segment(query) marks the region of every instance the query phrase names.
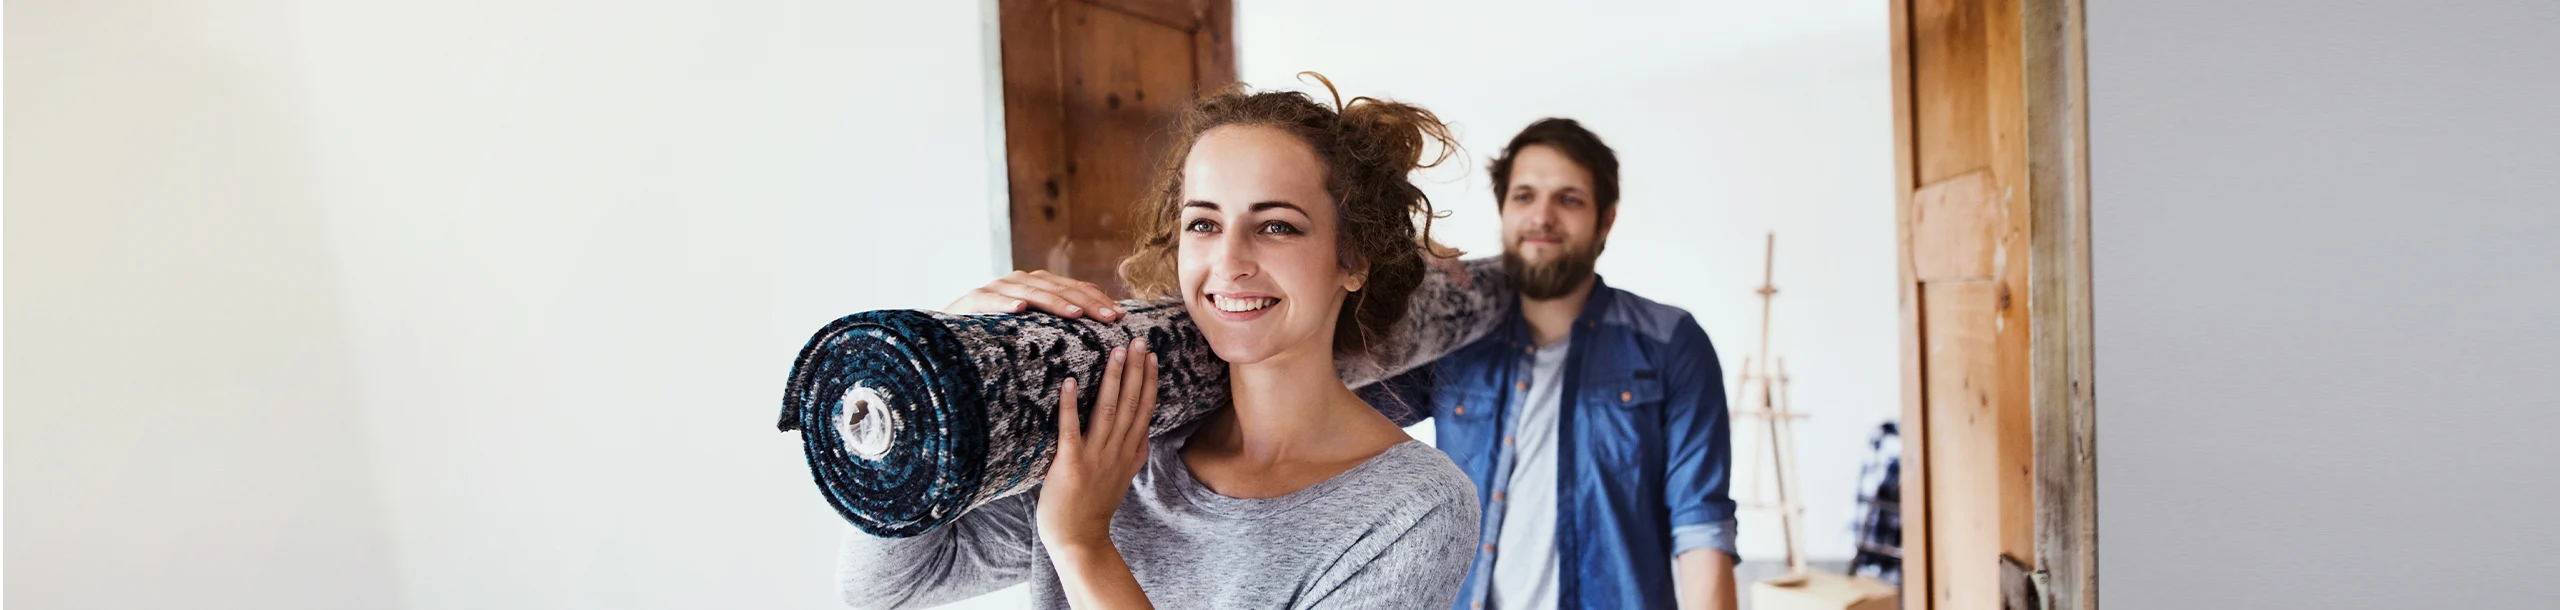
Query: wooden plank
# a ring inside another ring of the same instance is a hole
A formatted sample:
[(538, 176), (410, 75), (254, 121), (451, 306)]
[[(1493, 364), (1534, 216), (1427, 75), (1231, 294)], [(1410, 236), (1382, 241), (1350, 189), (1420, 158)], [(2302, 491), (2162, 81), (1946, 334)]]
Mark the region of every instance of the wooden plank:
[(1000, 0), (998, 11), (1006, 137), (1012, 252), (1015, 269), (1048, 269), (1060, 261), (1052, 254), (1064, 252), (1068, 235), (1064, 197), (1067, 184), (1064, 106), (1057, 45), (1056, 2), (1048, 0)]
[(1201, 25), (1193, 31), (1195, 81), (1197, 91), (1206, 92), (1235, 83), (1238, 79), (1235, 48), (1231, 34), (1233, 14), (1232, 0), (1200, 0)]
[(1117, 264), (1129, 251), (1141, 194), (1153, 179), (1153, 166), (1168, 143), (1167, 130), (1208, 78), (1220, 85), (1235, 80), (1231, 0), (999, 0), (1013, 262), (1017, 269), (1044, 269), (1101, 284), (1111, 293), (1128, 295), (1117, 276)]
[(1991, 97), (1987, 79), (1986, 14), (1985, 0), (1915, 0), (1911, 1), (1913, 104), (1915, 146), (1924, 153), (1915, 158), (1918, 183), (1933, 183), (1991, 165), (1991, 131), (1985, 111)]
[(2021, 6), (2029, 141), (2028, 196), (2032, 233), (2029, 260), (2033, 368), (2031, 379), (2035, 465), (2036, 554), (2040, 569), (2048, 573), (2048, 607), (2060, 610), (2090, 610), (2097, 607), (2097, 551), (2092, 319), (2087, 164), (2087, 116), (2084, 7), (2082, 0), (2025, 0)]
[(1998, 190), (1987, 171), (1974, 171), (1922, 187), (1912, 195), (1912, 236), (1907, 245), (1912, 254), (1918, 280), (1924, 282), (1967, 281), (1987, 281), (1996, 278), (2000, 261), (1999, 242), (1989, 237), (1998, 235), (2007, 228), (2007, 215), (1996, 196)]
[(1989, 608), (1998, 607), (2001, 511), (2000, 468), (2000, 359), (1997, 329), (1987, 323), (1999, 308), (2000, 284), (1990, 281), (1923, 282), (1923, 327), (1929, 357), (1925, 381), (1926, 416), (1929, 421), (1932, 548), (1927, 558), (1932, 562), (1933, 601), (1941, 608)]
[(1900, 339), (1901, 416), (1900, 421), (1904, 450), (1900, 473), (1902, 607), (1906, 610), (1928, 610), (1932, 598), (1930, 486), (1928, 452), (1930, 431), (1921, 392), (1924, 361), (1922, 356), (1921, 305), (1916, 269), (1910, 255), (1912, 194), (1917, 185), (1914, 140), (1912, 57), (1909, 0), (1889, 0), (1889, 43), (1895, 167), (1897, 245), (1897, 281)]
[(1897, 107), (1899, 146), (1908, 158), (1901, 166), (1907, 195), (1900, 204), (1907, 296), (1905, 337), (1916, 337), (1917, 378), (1915, 432), (1923, 447), (1905, 468), (1906, 492), (1919, 487), (1925, 518), (1905, 520), (1926, 527), (1919, 550), (1906, 530), (1906, 574), (1926, 573), (1906, 588), (1930, 607), (1961, 608), (1998, 607), (2003, 601), (1999, 577), (2004, 558), (2029, 566), (2035, 558), (2030, 321), (2025, 303), (2029, 214), (2011, 179), (2027, 172), (2019, 7), (2003, 0), (1909, 0), (1896, 15), (1897, 48), (1908, 60), (1897, 60), (1897, 92), (1910, 99)]
[(1101, 284), (1119, 296), (1128, 294), (1116, 276), (1117, 263), (1131, 250), (1137, 207), (1165, 143), (1165, 129), (1194, 95), (1192, 32), (1077, 2), (1060, 3), (1059, 56), (1063, 70), (1069, 182), (1066, 189), (1068, 274)]
[[(2000, 423), (1993, 440), (1999, 449), (1997, 471), (1999, 555), (2012, 558), (2024, 565), (2036, 565), (2034, 523), (2031, 346), (2032, 319), (2028, 312), (2028, 268), (2024, 254), (2030, 251), (2031, 235), (2028, 201), (2009, 177), (2026, 177), (2028, 158), (2022, 46), (2023, 31), (2018, 0), (1987, 0), (1980, 2), (1986, 52), (1984, 75), (1987, 93), (1984, 104), (1992, 156), (1989, 166), (1996, 199), (2006, 215), (1998, 231), (1986, 237), (1997, 241), (2000, 263), (1997, 270), (2001, 289), (1992, 323), (1997, 334), (1999, 389), (1994, 400)], [(1999, 556), (1983, 559), (1997, 569)]]
[(1069, 0), (1085, 3), (1093, 7), (1107, 9), (1135, 18), (1150, 21), (1170, 29), (1188, 32), (1200, 26), (1202, 19), (1200, 4), (1194, 0)]

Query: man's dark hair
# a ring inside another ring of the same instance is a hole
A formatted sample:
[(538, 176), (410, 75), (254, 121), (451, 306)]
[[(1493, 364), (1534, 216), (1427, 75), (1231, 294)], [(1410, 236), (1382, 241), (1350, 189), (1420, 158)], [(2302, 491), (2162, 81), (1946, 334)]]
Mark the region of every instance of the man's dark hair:
[(1489, 167), (1498, 208), (1506, 199), (1512, 164), (1521, 150), (1532, 145), (1547, 145), (1560, 152), (1591, 173), (1595, 191), (1592, 195), (1599, 215), (1604, 219), (1612, 212), (1619, 196), (1619, 165), (1613, 150), (1602, 142), (1597, 135), (1583, 127), (1575, 120), (1563, 118), (1545, 118), (1532, 123), (1511, 140), (1501, 155), (1492, 161)]

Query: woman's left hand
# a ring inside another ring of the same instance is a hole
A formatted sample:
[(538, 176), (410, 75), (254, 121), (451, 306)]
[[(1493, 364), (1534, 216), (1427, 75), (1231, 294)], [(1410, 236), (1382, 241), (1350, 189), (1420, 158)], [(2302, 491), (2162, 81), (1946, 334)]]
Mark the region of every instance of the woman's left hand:
[(1101, 383), (1098, 399), (1087, 422), (1081, 422), (1075, 404), (1077, 389), (1073, 377), (1062, 382), (1058, 412), (1058, 451), (1043, 482), (1036, 511), (1039, 533), (1044, 544), (1058, 550), (1090, 550), (1110, 547), (1110, 521), (1149, 454), (1148, 430), (1156, 405), (1158, 363), (1141, 338), (1111, 352)]

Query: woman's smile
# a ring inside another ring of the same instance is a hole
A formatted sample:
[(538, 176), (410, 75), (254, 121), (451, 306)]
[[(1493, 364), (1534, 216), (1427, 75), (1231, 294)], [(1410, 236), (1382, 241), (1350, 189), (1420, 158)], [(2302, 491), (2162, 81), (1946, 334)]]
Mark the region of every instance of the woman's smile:
[(1270, 312), (1282, 300), (1276, 297), (1257, 293), (1229, 292), (1211, 292), (1204, 293), (1211, 310), (1215, 311), (1219, 319), (1234, 322), (1241, 322), (1256, 319)]

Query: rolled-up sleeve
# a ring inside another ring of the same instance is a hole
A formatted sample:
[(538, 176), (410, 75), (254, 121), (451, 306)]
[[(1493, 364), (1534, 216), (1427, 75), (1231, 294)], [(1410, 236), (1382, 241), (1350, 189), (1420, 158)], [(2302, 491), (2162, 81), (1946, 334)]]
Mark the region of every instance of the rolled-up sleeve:
[(1713, 548), (1735, 555), (1735, 503), (1730, 497), (1731, 435), (1722, 370), (1711, 342), (1693, 317), (1682, 317), (1665, 349), (1666, 400), (1663, 411), (1668, 463), (1665, 471), (1664, 496), (1671, 518), (1674, 556), (1701, 548)]
[(838, 568), (839, 593), (847, 607), (861, 609), (896, 609), (932, 607), (970, 598), (1027, 580), (1034, 570), (1036, 529), (1033, 511), (1037, 493), (1025, 493), (991, 502), (952, 522), (910, 538), (878, 538), (848, 526), (840, 544)]

